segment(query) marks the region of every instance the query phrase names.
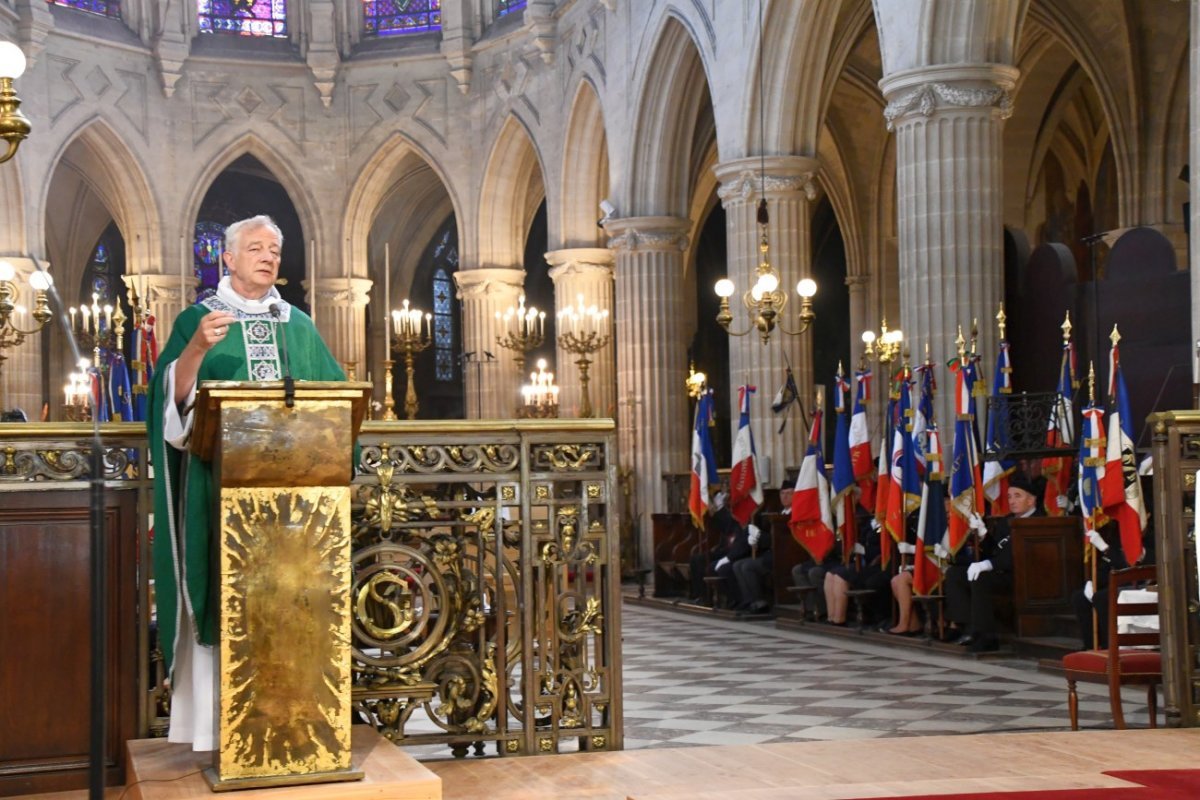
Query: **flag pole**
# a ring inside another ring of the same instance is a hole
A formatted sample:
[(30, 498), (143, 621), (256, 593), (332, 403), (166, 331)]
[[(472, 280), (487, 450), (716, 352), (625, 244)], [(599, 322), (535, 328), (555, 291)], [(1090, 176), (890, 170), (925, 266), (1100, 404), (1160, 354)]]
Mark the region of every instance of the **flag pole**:
[[(1090, 548), (1090, 571), (1093, 590), (1093, 601), (1098, 587), (1098, 552), (1089, 540), (1085, 554), (1086, 559)], [(1099, 629), (1098, 613), (1094, 601), (1092, 607), (1093, 649), (1099, 649), (1098, 629)], [(1089, 365), (1089, 405), (1094, 406), (1095, 402), (1095, 379), (1094, 360)], [(1080, 471), (1084, 469), (1085, 464), (1080, 464)]]

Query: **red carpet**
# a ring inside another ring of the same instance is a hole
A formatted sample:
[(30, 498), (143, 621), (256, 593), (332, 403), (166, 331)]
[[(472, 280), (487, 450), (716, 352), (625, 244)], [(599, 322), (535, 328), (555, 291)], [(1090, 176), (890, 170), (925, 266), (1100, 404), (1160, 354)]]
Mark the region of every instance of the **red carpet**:
[(960, 794), (918, 795), (890, 798), (863, 798), (859, 800), (1195, 800), (1200, 797), (1200, 770), (1147, 770), (1143, 771), (1111, 771), (1103, 773), (1141, 786), (1120, 788), (1094, 788), (1069, 790), (967, 793)]

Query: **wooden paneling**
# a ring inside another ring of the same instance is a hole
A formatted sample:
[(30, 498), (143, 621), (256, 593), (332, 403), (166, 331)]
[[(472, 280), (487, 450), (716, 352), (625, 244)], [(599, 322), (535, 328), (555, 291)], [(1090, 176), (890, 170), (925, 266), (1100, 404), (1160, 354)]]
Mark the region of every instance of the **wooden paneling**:
[[(0, 796), (62, 790), (86, 786), (89, 743), (89, 692), (92, 663), (90, 640), (90, 599), (91, 551), (88, 490), (53, 490), (0, 493), (0, 733)], [(108, 605), (107, 623), (106, 760), (110, 783), (123, 780), (123, 743), (137, 734), (137, 542), (136, 491), (107, 491), (104, 512), (107, 549)]]
[(1074, 614), (1070, 601), (1072, 593), (1084, 584), (1082, 560), (1083, 549), (1081, 525), (1079, 517), (1033, 518), (1011, 521), (1014, 568), (1014, 585), (1013, 600), (1017, 637), (1036, 637), (1057, 635), (1063, 619)]

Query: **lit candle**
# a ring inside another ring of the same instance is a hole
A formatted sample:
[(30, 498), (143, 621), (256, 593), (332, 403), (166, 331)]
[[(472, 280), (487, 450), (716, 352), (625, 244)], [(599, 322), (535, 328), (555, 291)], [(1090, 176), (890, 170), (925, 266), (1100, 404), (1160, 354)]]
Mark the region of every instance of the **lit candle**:
[(425, 321), (426, 325), (425, 330), (425, 337), (428, 341), (432, 339), (432, 313), (425, 313)]
[(69, 308), (70, 322), (70, 326), (73, 332), (77, 330), (76, 319), (77, 310), (74, 306)]
[(104, 309), (105, 329), (107, 330), (111, 330), (111, 319), (113, 308), (111, 305), (105, 305), (103, 311)]
[(81, 318), (81, 332), (86, 333), (90, 333), (90, 321), (89, 323), (90, 313), (89, 308), (85, 305), (80, 306)]

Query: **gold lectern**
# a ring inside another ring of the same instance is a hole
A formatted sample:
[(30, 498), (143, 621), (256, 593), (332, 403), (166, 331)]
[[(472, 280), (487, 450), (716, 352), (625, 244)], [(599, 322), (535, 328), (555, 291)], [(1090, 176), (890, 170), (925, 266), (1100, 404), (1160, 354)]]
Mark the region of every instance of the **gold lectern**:
[(218, 625), (216, 755), (205, 776), (214, 791), (362, 779), (351, 766), (351, 567), (350, 488), (354, 442), (368, 406), (370, 383), (297, 382), (293, 406), (286, 404), (282, 382), (203, 382), (198, 389), (191, 449), (198, 457), (212, 462), (216, 505), (213, 564)]

